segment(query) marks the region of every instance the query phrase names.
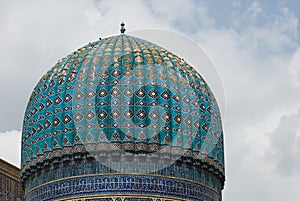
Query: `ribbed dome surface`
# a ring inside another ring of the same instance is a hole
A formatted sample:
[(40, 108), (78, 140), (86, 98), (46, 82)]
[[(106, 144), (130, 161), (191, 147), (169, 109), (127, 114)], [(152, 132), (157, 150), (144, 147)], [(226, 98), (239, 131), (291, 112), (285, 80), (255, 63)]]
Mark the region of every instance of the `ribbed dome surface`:
[(219, 110), (215, 99), (211, 91), (199, 73), (182, 59), (170, 52), (154, 44), (125, 34), (121, 34), (91, 43), (79, 49), (61, 60), (43, 76), (35, 88), (30, 98), (24, 118), (22, 138), (22, 169), (23, 175), (29, 175), (36, 166), (51, 161), (57, 160), (80, 153), (91, 153), (117, 149), (136, 154), (146, 154), (156, 152), (166, 148), (165, 152), (172, 149), (190, 159), (209, 165), (224, 176), (223, 135)]

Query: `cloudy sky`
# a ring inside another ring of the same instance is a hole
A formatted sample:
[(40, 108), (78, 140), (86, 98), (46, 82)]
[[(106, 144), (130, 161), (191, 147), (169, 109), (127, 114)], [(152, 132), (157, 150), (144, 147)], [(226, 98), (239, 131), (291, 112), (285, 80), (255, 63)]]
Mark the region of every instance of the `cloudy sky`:
[(300, 41), (299, 33), (300, 3), (296, 0), (277, 1), (271, 0), (260, 1), (240, 0), (182, 1), (168, 0), (138, 1), (62, 0), (46, 0), (8, 1), (0, 0), (0, 56), (1, 60), (0, 75), (0, 157), (18, 166), (20, 159), (20, 133), (24, 111), (29, 97), (33, 88), (42, 75), (62, 57), (91, 41), (119, 33), (119, 23), (125, 20), (127, 30), (136, 30), (153, 28), (176, 31), (190, 38), (205, 50), (215, 63), (223, 81), (226, 99), (226, 118), (224, 123), (226, 164), (226, 182), (223, 196), (225, 201), (284, 201), (299, 201), (300, 173)]

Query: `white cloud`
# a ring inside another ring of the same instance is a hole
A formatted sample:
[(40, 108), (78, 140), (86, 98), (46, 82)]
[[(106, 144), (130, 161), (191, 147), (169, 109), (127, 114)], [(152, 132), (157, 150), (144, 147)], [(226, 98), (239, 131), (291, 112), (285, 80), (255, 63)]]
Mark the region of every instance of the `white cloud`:
[(300, 126), (298, 122), (300, 121), (300, 109), (297, 112), (287, 116), (288, 115), (282, 116), (279, 124), (277, 128), (271, 133), (269, 135), (271, 143), (271, 147), (266, 150), (266, 158), (273, 161), (272, 162), (276, 165), (274, 171), (275, 173), (278, 172), (284, 176), (292, 176), (296, 174), (300, 174)]
[(300, 86), (300, 48), (298, 48), (293, 55), (289, 65), (288, 69), (293, 79), (293, 81), (295, 85), (296, 86)]
[(119, 34), (120, 24), (123, 20), (126, 25), (126, 29), (131, 31), (147, 27), (148, 28), (154, 27), (157, 28), (165, 28), (169, 26), (168, 22), (160, 19), (159, 16), (155, 16), (151, 11), (145, 1), (135, 0), (126, 0), (122, 1), (112, 0), (111, 1), (95, 0), (95, 5), (99, 10), (103, 19), (102, 24), (99, 24), (99, 26), (102, 26), (101, 31), (101, 36), (108, 37), (106, 36)]
[(95, 8), (97, 7), (94, 7), (86, 11), (86, 15), (88, 19), (89, 25), (92, 26), (96, 26), (98, 23), (99, 25), (102, 19), (103, 21), (103, 17), (98, 9)]
[(11, 1), (7, 2), (0, 7), (1, 19), (0, 17), (1, 29), (0, 36), (1, 46), (0, 53), (1, 57), (0, 80), (0, 91), (2, 99), (0, 106), (0, 131), (15, 129), (21, 129), (22, 120), (26, 104), (34, 86), (43, 74), (61, 58), (87, 43), (93, 40), (97, 40), (101, 29), (106, 29), (97, 22), (103, 22), (99, 18), (95, 19), (97, 9), (95, 7), (92, 0), (80, 1), (65, 1), (67, 0), (56, 1), (48, 0), (44, 1), (30, 0), (23, 4), (22, 1)]
[(259, 51), (262, 55), (263, 51), (265, 51), (270, 54), (286, 52), (286, 48), (294, 47), (296, 46), (295, 41), (297, 34), (298, 19), (295, 16), (295, 15), (286, 8), (281, 8), (279, 14), (274, 16), (267, 16), (266, 24), (262, 26), (251, 27), (249, 31), (251, 32), (252, 40), (255, 51)]
[(253, 2), (249, 8), (247, 10), (253, 18), (257, 17), (257, 15), (261, 14), (263, 10), (262, 6), (259, 2), (255, 1), (256, 2)]
[(10, 130), (12, 131), (8, 131), (0, 133), (0, 158), (1, 158), (18, 167), (20, 167), (20, 163), (21, 143), (21, 132), (16, 130)]
[(185, 1), (179, 1), (167, 0), (163, 1), (157, 0), (152, 1), (148, 1), (149, 7), (155, 16), (159, 18), (161, 21), (166, 22), (171, 25), (178, 30), (194, 30), (194, 31), (200, 27), (210, 28), (215, 24), (214, 19), (210, 17), (209, 13), (205, 5), (200, 1), (187, 0)]
[[(294, 93), (300, 89), (292, 83), (292, 76), (288, 69), (297, 42), (294, 37), (294, 32), (297, 28), (297, 23), (287, 23), (297, 21), (293, 14), (285, 15), (279, 12), (278, 16), (272, 16), (276, 26), (268, 22), (264, 28), (253, 23), (247, 27), (239, 27), (242, 29), (229, 28), (201, 30), (193, 37), (205, 48), (217, 65), (223, 78), (227, 101), (227, 118), (225, 124), (225, 146), (227, 180), (224, 193), (224, 200), (271, 200), (278, 201), (288, 197), (292, 200), (297, 200), (297, 192), (287, 188), (282, 184), (292, 183), (299, 186), (299, 177), (285, 179), (272, 170), (279, 162), (267, 159), (265, 153), (274, 143), (272, 138), (266, 134), (274, 131), (278, 125), (282, 116), (291, 113), (299, 108), (300, 94)], [(297, 67), (298, 53), (295, 52), (292, 64)], [(293, 160), (287, 151), (283, 158), (288, 161)], [(285, 147), (279, 147), (272, 152), (280, 152)], [(274, 196), (272, 192), (280, 191), (282, 195)], [(281, 20), (280, 17), (286, 17), (286, 20)], [(281, 133), (280, 136), (284, 138), (285, 134)], [(284, 181), (281, 185), (280, 180)]]
[[(296, 40), (298, 25), (298, 19), (288, 8), (282, 7), (272, 13), (263, 2), (255, 2), (246, 7), (239, 1), (233, 1), (234, 10), (226, 11), (223, 16), (230, 19), (234, 18), (232, 23), (222, 27), (223, 20), (218, 21), (211, 15), (212, 11), (207, 5), (198, 1), (94, 1), (56, 1), (27, 1), (23, 3), (10, 1), (0, 6), (0, 16), (1, 30), (0, 34), (1, 44), (0, 54), (3, 58), (0, 71), (1, 94), (5, 94), (1, 100), (0, 130), (19, 129), (25, 106), (28, 98), (34, 85), (46, 70), (59, 59), (84, 44), (101, 37), (118, 34), (120, 21), (125, 21), (127, 30), (132, 30), (146, 28), (164, 28), (186, 33), (207, 51), (218, 67), (224, 82), (227, 100), (227, 119), (224, 127), (225, 133), (226, 173), (227, 179), (224, 194), (224, 200), (264, 201), (268, 200), (279, 201), (284, 200), (295, 201), (299, 199), (298, 192), (300, 184), (299, 167), (299, 120), (300, 96), (298, 92), (300, 85), (299, 61), (300, 55), (299, 45)], [(17, 142), (18, 131), (11, 131), (0, 135), (2, 148), (0, 152), (1, 156), (17, 158), (15, 154), (21, 153), (11, 146), (8, 153), (2, 144), (7, 145), (8, 136), (16, 136), (10, 142)], [(224, 5), (217, 7), (210, 7), (221, 12)]]

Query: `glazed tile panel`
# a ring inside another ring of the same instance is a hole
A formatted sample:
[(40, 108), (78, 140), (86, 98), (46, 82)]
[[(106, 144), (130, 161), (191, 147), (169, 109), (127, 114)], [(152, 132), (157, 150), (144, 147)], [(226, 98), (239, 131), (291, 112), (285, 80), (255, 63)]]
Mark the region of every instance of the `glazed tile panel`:
[(22, 180), (26, 180), (38, 166), (82, 153), (100, 153), (109, 149), (117, 149), (136, 154), (144, 154), (157, 152), (167, 147), (176, 150), (178, 154), (209, 165), (224, 176), (223, 134), (220, 115), (217, 103), (211, 91), (198, 72), (176, 55), (152, 43), (133, 37), (122, 34), (91, 43), (79, 49), (61, 60), (43, 76), (35, 88), (30, 98), (24, 117), (22, 139)]
[[(71, 178), (66, 178), (63, 180), (54, 181), (34, 189), (25, 196), (26, 200), (35, 201), (43, 201), (62, 200), (76, 198), (76, 200), (81, 200), (78, 198), (86, 198), (98, 196), (99, 197), (115, 197), (118, 195), (133, 197), (133, 195), (141, 198), (149, 196), (151, 198), (159, 197), (164, 198), (169, 198), (169, 200), (182, 200), (205, 201), (218, 201), (220, 198), (217, 192), (200, 184), (188, 181), (156, 176), (142, 175), (127, 175), (124, 174), (120, 175), (104, 175), (106, 176), (94, 175)], [(132, 198), (128, 199), (126, 200), (136, 200)]]
[[(91, 162), (84, 160), (79, 161), (73, 161), (68, 164), (63, 164), (58, 167), (45, 167), (37, 173), (32, 175), (29, 179), (26, 180), (24, 190), (26, 194), (31, 190), (46, 183), (64, 178), (75, 177), (85, 175), (93, 175), (97, 174), (100, 175), (121, 174), (116, 171), (112, 169), (105, 166), (97, 161)], [(218, 192), (221, 192), (223, 185), (220, 176), (218, 177), (212, 172), (204, 168), (197, 167), (186, 164), (180, 164), (176, 163), (158, 171), (150, 173), (147, 173), (147, 175), (153, 175), (165, 177), (171, 177), (180, 179), (184, 180), (188, 180), (196, 182), (213, 189)], [(141, 169), (146, 167), (149, 165), (141, 162), (136, 162), (136, 166)], [(125, 166), (127, 165), (127, 162), (119, 162), (120, 165)], [(142, 174), (140, 173), (132, 173), (129, 174)], [(125, 174), (125, 172), (121, 172)]]

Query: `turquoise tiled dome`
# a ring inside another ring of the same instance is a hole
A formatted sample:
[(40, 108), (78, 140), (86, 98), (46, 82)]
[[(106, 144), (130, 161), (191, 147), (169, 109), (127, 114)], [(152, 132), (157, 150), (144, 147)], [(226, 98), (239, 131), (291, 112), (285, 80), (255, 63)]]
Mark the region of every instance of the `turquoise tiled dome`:
[(92, 154), (104, 152), (112, 149), (116, 149), (135, 154), (149, 154), (165, 149), (166, 152), (172, 150), (195, 163), (205, 164), (213, 169), (218, 174), (224, 176), (223, 136), (220, 115), (217, 103), (210, 89), (199, 73), (182, 59), (161, 47), (141, 39), (122, 34), (88, 44), (62, 59), (43, 76), (35, 88), (30, 98), (25, 114), (22, 137), (22, 164), (23, 180), (42, 165), (61, 160), (79, 157), (84, 153)]

